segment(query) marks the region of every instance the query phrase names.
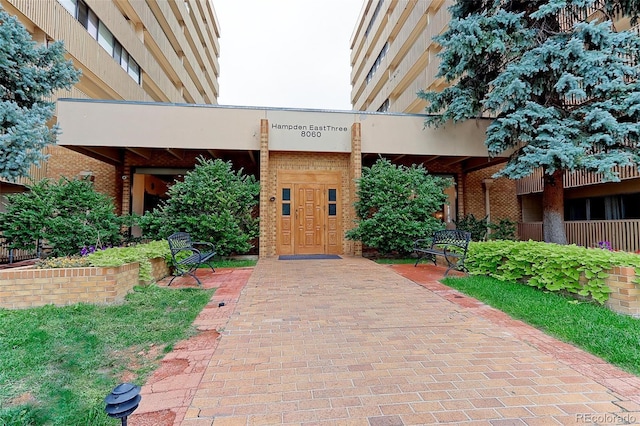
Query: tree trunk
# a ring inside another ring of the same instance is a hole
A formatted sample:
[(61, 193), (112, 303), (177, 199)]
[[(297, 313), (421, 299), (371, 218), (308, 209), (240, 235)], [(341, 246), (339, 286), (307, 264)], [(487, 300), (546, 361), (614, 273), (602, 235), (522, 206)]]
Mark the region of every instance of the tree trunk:
[(563, 170), (557, 170), (551, 175), (544, 173), (543, 206), (543, 236), (545, 242), (561, 244), (567, 244), (566, 235), (564, 225), (564, 199), (563, 174)]

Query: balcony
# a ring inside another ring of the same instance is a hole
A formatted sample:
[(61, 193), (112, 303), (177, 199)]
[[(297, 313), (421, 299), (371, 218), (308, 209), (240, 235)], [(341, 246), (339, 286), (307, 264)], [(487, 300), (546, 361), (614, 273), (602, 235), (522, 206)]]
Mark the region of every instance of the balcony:
[[(618, 250), (630, 252), (635, 252), (640, 251), (640, 219), (628, 219), (626, 220), (608, 220), (586, 221), (568, 221), (564, 223), (568, 243), (586, 247), (598, 247), (598, 242), (607, 241), (610, 243), (613, 250)], [(543, 241), (543, 226), (542, 222), (518, 223), (518, 233), (519, 239), (525, 241), (530, 239), (536, 241)]]
[[(597, 184), (602, 183), (602, 177), (594, 173), (577, 171), (564, 174), (563, 182), (565, 189)], [(517, 181), (516, 186), (517, 195), (522, 195), (542, 192), (544, 188), (542, 170), (538, 170), (531, 175)], [(625, 180), (629, 179), (640, 178), (640, 172), (633, 166), (617, 167), (615, 169), (619, 174), (620, 180)]]

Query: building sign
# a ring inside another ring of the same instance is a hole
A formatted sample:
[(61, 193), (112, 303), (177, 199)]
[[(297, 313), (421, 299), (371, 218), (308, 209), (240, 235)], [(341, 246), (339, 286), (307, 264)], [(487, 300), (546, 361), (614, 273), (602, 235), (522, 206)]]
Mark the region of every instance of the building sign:
[(346, 152), (351, 152), (351, 127), (356, 116), (349, 114), (306, 111), (268, 111), (267, 116), (269, 124), (269, 150), (292, 151)]

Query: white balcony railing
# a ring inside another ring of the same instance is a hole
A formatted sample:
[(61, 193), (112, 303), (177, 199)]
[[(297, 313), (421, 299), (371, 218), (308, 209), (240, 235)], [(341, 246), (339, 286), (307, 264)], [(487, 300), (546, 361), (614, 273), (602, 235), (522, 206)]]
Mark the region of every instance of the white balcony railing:
[[(586, 247), (598, 247), (599, 242), (608, 241), (611, 245), (612, 249), (631, 252), (636, 252), (640, 250), (640, 219), (630, 219), (626, 220), (609, 220), (587, 221), (568, 221), (564, 223), (568, 243)], [(542, 222), (518, 223), (518, 236), (520, 240), (526, 240), (543, 241), (543, 226)]]

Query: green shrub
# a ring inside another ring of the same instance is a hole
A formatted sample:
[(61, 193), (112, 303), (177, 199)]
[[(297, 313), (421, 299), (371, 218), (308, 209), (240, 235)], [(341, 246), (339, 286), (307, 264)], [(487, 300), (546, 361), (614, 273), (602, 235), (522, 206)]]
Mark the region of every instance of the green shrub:
[(473, 214), (469, 214), (460, 219), (452, 221), (456, 224), (456, 229), (469, 232), (471, 236), (472, 241), (482, 241), (485, 239), (489, 226), (488, 221), (488, 217), (486, 216), (482, 219), (477, 219)]
[(504, 219), (500, 219), (498, 223), (489, 223), (487, 228), (491, 229), (491, 233), (488, 235), (489, 239), (494, 240), (516, 240), (516, 222), (513, 221), (507, 218), (502, 218)]
[[(600, 303), (605, 303), (611, 290), (604, 284), (608, 275), (606, 271), (615, 266), (627, 266), (640, 267), (640, 256), (634, 253), (612, 251), (582, 247), (574, 245), (560, 245), (533, 241), (521, 242), (501, 240), (482, 242), (474, 242), (470, 244), (465, 264), (472, 275), (489, 275), (501, 281), (522, 282), (534, 287), (551, 291), (564, 291), (592, 298)], [(584, 274), (584, 281), (580, 282), (580, 276)]]
[(348, 239), (361, 241), (365, 246), (376, 249), (383, 253), (391, 253), (396, 252), (402, 254), (411, 253), (414, 239), (429, 237), (437, 230), (443, 229), (444, 224), (433, 215), (448, 201), (444, 191), (451, 183), (450, 179), (432, 176), (421, 166), (414, 165), (410, 167), (393, 165), (389, 160), (380, 159), (371, 167), (363, 168), (361, 177), (358, 182), (357, 196), (358, 200), (355, 204), (357, 219), (356, 227), (345, 233)]
[(12, 248), (34, 250), (36, 240), (45, 241), (51, 248), (51, 255), (56, 256), (64, 256), (77, 254), (83, 246), (98, 246), (119, 245), (122, 239), (120, 231), (123, 220), (116, 215), (113, 201), (105, 195), (95, 191), (92, 184), (88, 179), (72, 180), (62, 178), (56, 183), (46, 179), (29, 186), (28, 192), (7, 195), (6, 212), (0, 214), (0, 230)]
[(173, 184), (168, 191), (169, 198), (152, 212), (145, 213), (140, 219), (139, 223), (145, 237), (156, 239), (165, 239), (174, 232), (181, 231), (188, 232), (194, 241), (204, 241), (213, 243), (219, 255), (239, 254), (246, 253), (252, 248), (252, 241), (259, 235), (258, 220), (253, 214), (258, 201), (260, 186), (254, 177), (232, 169), (232, 164), (218, 159), (210, 161), (199, 157), (195, 168), (184, 176), (184, 181)]

